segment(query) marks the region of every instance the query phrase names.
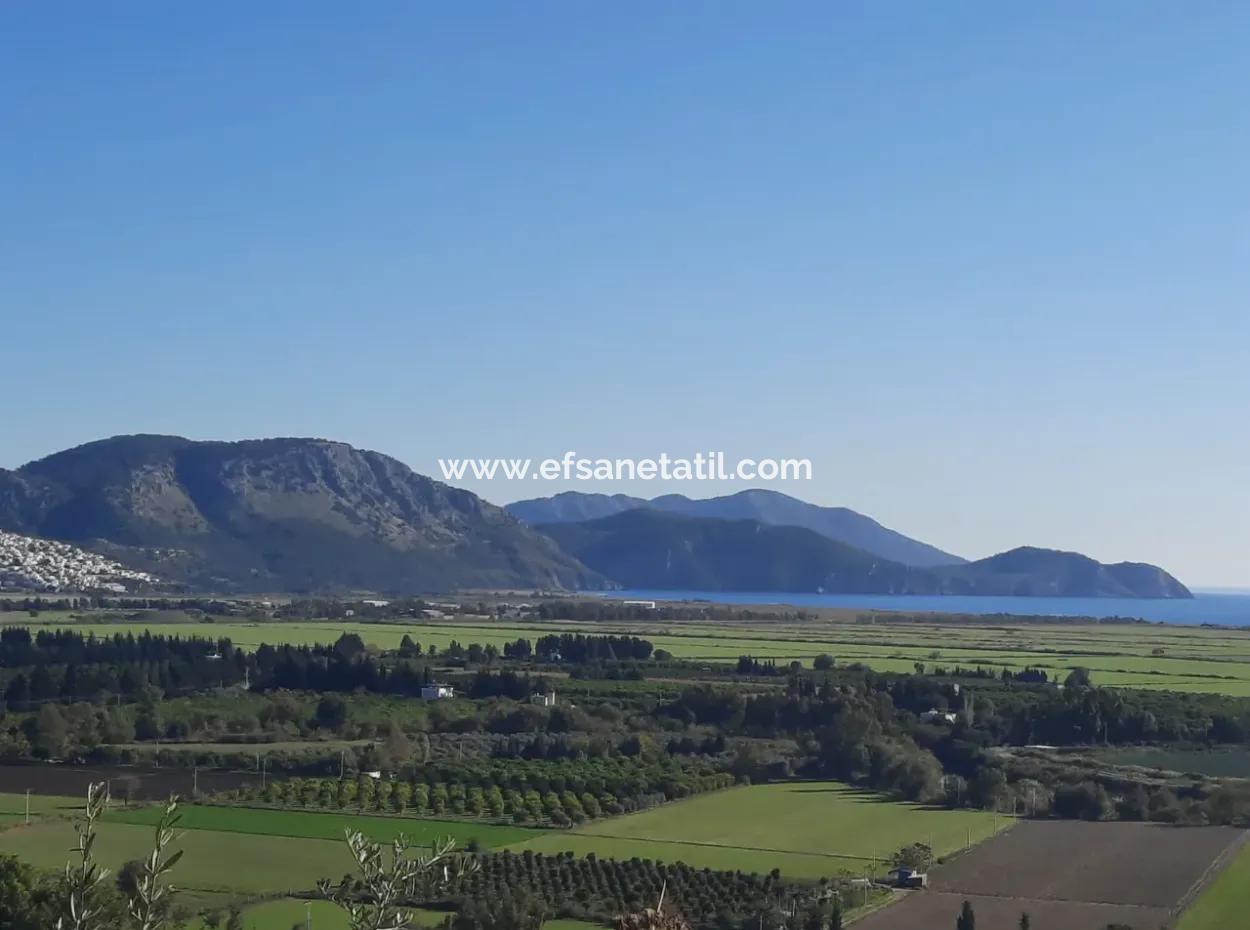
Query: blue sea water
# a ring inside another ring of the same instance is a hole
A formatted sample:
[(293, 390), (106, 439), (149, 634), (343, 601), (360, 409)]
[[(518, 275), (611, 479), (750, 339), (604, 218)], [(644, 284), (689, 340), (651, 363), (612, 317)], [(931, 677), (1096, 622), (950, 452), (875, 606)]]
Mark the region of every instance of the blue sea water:
[(978, 615), (1006, 614), (1028, 616), (1047, 616), (1138, 619), (1190, 625), (1210, 624), (1232, 626), (1250, 626), (1250, 591), (1197, 591), (1192, 599), (1139, 599), (1115, 598), (927, 596), (910, 596), (788, 593), (774, 592), (762, 593), (630, 590), (606, 593), (611, 598), (665, 601), (706, 601), (724, 604), (747, 605), (783, 604), (796, 607), (843, 608), (888, 611), (958, 613)]

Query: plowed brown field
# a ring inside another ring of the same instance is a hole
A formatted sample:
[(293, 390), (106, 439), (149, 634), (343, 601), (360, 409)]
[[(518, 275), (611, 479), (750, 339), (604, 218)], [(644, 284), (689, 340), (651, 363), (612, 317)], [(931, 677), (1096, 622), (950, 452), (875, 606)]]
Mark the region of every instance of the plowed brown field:
[(1030, 821), (1021, 823), (933, 871), (930, 890), (907, 893), (901, 901), (856, 923), (857, 930), (936, 930), (953, 926), (963, 900), (969, 900), (977, 915), (977, 926), (986, 930), (1015, 930), (1022, 913), (1029, 913), (1033, 930), (1102, 930), (1110, 923), (1121, 923), (1138, 930), (1159, 930), (1208, 876), (1214, 865), (1243, 840), (1244, 831), (1228, 828), (1185, 828), (1143, 823), (1090, 823), (1070, 821)]

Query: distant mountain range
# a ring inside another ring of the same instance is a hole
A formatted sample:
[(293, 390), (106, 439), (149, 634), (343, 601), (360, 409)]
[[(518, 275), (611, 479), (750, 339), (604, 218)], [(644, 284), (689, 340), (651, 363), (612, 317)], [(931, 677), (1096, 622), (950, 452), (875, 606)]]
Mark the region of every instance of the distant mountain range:
[(585, 565), (629, 588), (659, 590), (862, 593), (867, 594), (932, 594), (1115, 597), (1190, 597), (1190, 592), (1175, 578), (1155, 566), (1133, 563), (1105, 565), (1076, 553), (1025, 547), (973, 562), (927, 567), (908, 566), (827, 538), (802, 526), (769, 526), (755, 520), (726, 520), (692, 517), (642, 507), (595, 520), (544, 524), (540, 528)]
[(847, 508), (817, 506), (775, 491), (752, 489), (726, 496), (694, 500), (678, 493), (649, 500), (627, 496), (565, 492), (552, 497), (526, 500), (507, 505), (506, 510), (530, 525), (586, 521), (640, 508), (647, 508), (695, 517), (735, 520), (753, 520), (765, 525), (803, 527), (829, 539), (908, 566), (926, 567), (964, 563), (965, 559), (887, 528), (870, 518)]
[(1133, 564), (1104, 565), (1075, 553), (1025, 548), (969, 563), (844, 508), (818, 507), (776, 492), (756, 490), (703, 501), (674, 494), (654, 499), (570, 493), (501, 507), (417, 473), (393, 458), (327, 440), (294, 438), (202, 443), (173, 436), (118, 436), (77, 447), (0, 474), (0, 530), (79, 545), (172, 584), (219, 592), (329, 592), (347, 590), (405, 594), (473, 588), (590, 589), (620, 587), (675, 590), (1156, 597), (1190, 597), (1184, 586), (1157, 566)]
[(596, 588), (610, 584), (561, 551), (555, 543), (473, 494), (421, 476), (393, 458), (320, 439), (269, 439), (239, 442), (196, 442), (173, 436), (118, 436), (58, 453), (12, 471), (0, 470), (0, 529), (76, 543), (168, 580), (217, 591), (321, 591), (344, 589), (395, 592), (439, 591), (465, 587)]

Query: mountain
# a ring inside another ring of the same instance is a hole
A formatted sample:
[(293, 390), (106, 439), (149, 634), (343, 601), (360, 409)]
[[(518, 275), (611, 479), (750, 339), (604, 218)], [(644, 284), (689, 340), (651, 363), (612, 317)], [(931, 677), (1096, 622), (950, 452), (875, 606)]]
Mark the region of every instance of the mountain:
[(906, 594), (927, 581), (937, 584), (921, 571), (883, 559), (800, 527), (768, 526), (752, 520), (726, 520), (692, 517), (642, 507), (587, 522), (547, 524), (539, 527), (581, 562), (628, 588), (661, 590), (831, 592)]
[(1029, 547), (1021, 547), (988, 558), (958, 566), (936, 569), (946, 593), (1037, 596), (1187, 598), (1192, 596), (1186, 587), (1163, 569), (1144, 563), (1127, 563), (1104, 564), (1078, 553)]
[(1102, 597), (1190, 597), (1190, 593), (1180, 582), (1158, 567), (1133, 563), (1104, 565), (1079, 554), (1025, 547), (966, 564), (921, 568), (887, 560), (801, 527), (767, 525), (754, 520), (727, 520), (685, 516), (648, 507), (633, 509), (595, 520), (546, 524), (537, 527), (585, 565), (626, 587), (635, 589), (720, 591), (1069, 596)]
[(693, 499), (677, 494), (661, 496), (650, 500), (626, 496), (565, 492), (551, 497), (520, 501), (506, 506), (513, 515), (532, 525), (591, 520), (642, 507), (690, 516), (734, 520), (754, 520), (765, 525), (803, 527), (832, 540), (862, 549), (879, 557), (911, 566), (928, 567), (964, 563), (963, 559), (885, 527), (868, 517), (847, 508), (817, 506), (775, 491), (752, 489), (726, 496), (704, 499)]
[(524, 500), (505, 505), (505, 509), (518, 519), (530, 525), (586, 521), (614, 515), (629, 510), (650, 506), (651, 502), (645, 499), (620, 494), (610, 495), (595, 493), (563, 492), (550, 497)]
[(0, 470), (0, 529), (76, 543), (172, 581), (214, 590), (299, 591), (346, 589), (400, 592), (436, 591), (472, 587), (602, 587), (604, 580), (559, 550), (549, 539), (471, 493), (416, 474), (397, 460), (340, 443), (317, 439), (268, 439), (237, 442), (194, 442), (180, 437), (141, 435), (105, 439), (50, 456), (12, 471)]

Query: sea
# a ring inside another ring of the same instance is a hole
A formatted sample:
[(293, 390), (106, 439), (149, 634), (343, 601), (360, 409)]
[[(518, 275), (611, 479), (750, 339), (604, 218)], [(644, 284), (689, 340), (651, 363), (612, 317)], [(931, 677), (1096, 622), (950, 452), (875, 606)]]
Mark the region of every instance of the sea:
[(768, 592), (760, 593), (636, 590), (606, 592), (605, 596), (617, 599), (667, 601), (696, 601), (738, 605), (785, 605), (803, 608), (842, 608), (916, 613), (925, 612), (983, 615), (1045, 616), (1136, 619), (1187, 625), (1250, 626), (1250, 590), (1198, 590), (1191, 599), (1159, 599), (991, 596), (907, 596)]

